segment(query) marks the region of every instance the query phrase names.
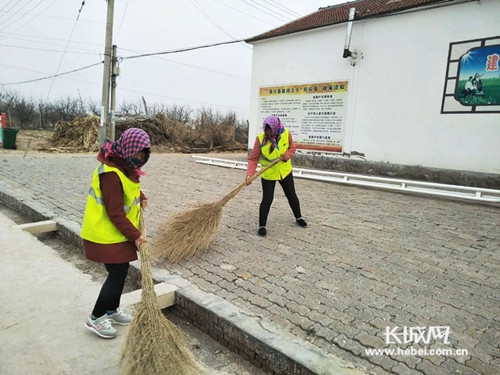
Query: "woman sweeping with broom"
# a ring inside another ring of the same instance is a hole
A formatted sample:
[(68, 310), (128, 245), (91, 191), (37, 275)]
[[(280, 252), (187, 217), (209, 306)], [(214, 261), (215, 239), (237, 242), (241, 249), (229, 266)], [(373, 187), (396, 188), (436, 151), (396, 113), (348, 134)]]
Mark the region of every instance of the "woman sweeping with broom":
[(120, 309), (119, 304), (130, 262), (138, 259), (137, 254), (140, 244), (147, 242), (138, 229), (141, 205), (145, 209), (147, 201), (140, 188), (141, 167), (145, 165), (150, 155), (150, 139), (147, 133), (140, 129), (132, 128), (125, 131), (116, 142), (108, 140), (98, 153), (97, 160), (102, 163), (95, 169), (87, 201), (81, 235), (83, 239), (85, 255), (87, 259), (104, 264), (108, 274), (92, 311), (85, 323), (85, 327), (103, 338), (114, 338), (117, 332), (111, 324), (129, 325), (133, 318)]
[(268, 116), (263, 123), (263, 132), (257, 136), (252, 152), (249, 158), (246, 179), (248, 184), (252, 182), (252, 177), (255, 173), (259, 160), (263, 167), (269, 165), (274, 161), (278, 159), (282, 161), (277, 164), (263, 173), (261, 178), (263, 195), (259, 211), (259, 223), (258, 234), (262, 236), (266, 236), (267, 232), (266, 226), (268, 214), (273, 201), (275, 185), (276, 181), (279, 181), (299, 226), (306, 227), (307, 223), (302, 217), (300, 208), (300, 204), (295, 191), (294, 182), (292, 172), (291, 158), (294, 154), (296, 150), (290, 131), (284, 127), (278, 116)]

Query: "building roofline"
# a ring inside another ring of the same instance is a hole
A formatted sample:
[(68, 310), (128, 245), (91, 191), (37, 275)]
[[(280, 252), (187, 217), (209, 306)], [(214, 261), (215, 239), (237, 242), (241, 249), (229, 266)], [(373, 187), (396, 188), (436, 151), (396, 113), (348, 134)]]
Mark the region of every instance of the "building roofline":
[[(296, 23), (305, 18), (310, 17), (317, 13), (328, 9), (339, 8), (343, 10), (352, 8), (351, 5), (362, 4), (362, 0), (359, 0), (336, 5), (320, 8), (317, 11), (290, 22), (279, 27), (253, 37), (244, 40), (245, 42), (251, 44), (256, 42), (273, 38), (280, 37), (330, 26), (338, 25), (349, 22), (348, 18), (342, 19), (338, 21), (321, 24), (289, 31), (285, 30), (281, 32), (274, 32), (292, 23)], [(429, 2), (421, 4), (408, 4), (408, 6), (389, 10), (376, 13), (359, 16), (355, 16), (352, 22), (362, 21), (372, 19), (386, 17), (392, 15), (404, 14), (437, 8), (464, 3), (480, 1), (481, 0), (429, 0)]]

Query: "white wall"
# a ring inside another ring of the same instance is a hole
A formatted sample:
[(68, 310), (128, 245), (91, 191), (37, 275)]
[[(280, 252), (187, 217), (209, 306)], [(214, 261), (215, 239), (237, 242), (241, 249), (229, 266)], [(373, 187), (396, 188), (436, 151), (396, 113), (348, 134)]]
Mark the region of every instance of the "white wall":
[(500, 173), (500, 114), (440, 114), (448, 55), (449, 43), (500, 35), (500, 1), (485, 1), (480, 3), (473, 2), (354, 23), (350, 50), (362, 52), (363, 56), (353, 68), (349, 59), (342, 58), (346, 28), (345, 24), (327, 27), (256, 42), (253, 47), (253, 61), (249, 147), (253, 147), (255, 136), (262, 130), (258, 114), (259, 87), (286, 84), (349, 80), (344, 150), (363, 152), (370, 161), (490, 173)]

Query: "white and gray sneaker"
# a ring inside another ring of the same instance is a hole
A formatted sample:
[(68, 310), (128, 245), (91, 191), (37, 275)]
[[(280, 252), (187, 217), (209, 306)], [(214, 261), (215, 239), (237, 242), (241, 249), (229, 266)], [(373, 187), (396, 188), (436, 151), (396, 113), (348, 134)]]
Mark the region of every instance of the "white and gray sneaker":
[(114, 338), (118, 332), (112, 327), (111, 322), (107, 315), (94, 319), (93, 320), (90, 314), (85, 323), (85, 327), (87, 328), (101, 337), (106, 338)]
[(133, 317), (126, 313), (119, 307), (115, 312), (109, 315), (107, 315), (107, 319), (108, 319), (113, 323), (121, 325), (128, 325), (133, 321)]

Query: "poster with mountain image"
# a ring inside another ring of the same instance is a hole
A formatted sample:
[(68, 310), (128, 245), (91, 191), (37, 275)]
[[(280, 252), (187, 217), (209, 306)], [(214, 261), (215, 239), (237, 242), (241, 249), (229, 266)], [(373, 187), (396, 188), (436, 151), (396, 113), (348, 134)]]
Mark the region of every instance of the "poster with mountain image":
[(499, 67), (500, 45), (491, 45), (482, 47), (472, 48), (460, 57), (455, 95), (455, 99), (465, 106), (475, 106), (500, 105), (500, 72)]

